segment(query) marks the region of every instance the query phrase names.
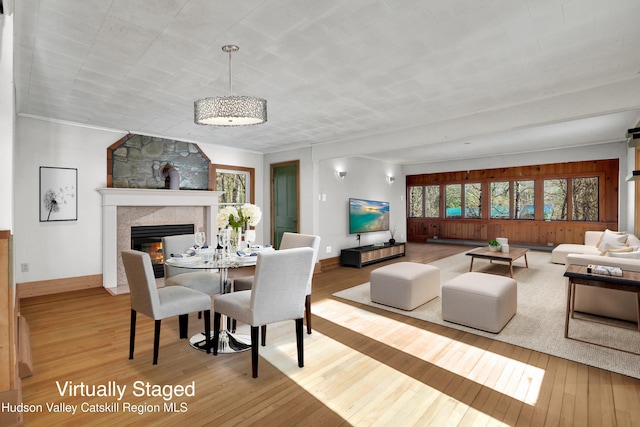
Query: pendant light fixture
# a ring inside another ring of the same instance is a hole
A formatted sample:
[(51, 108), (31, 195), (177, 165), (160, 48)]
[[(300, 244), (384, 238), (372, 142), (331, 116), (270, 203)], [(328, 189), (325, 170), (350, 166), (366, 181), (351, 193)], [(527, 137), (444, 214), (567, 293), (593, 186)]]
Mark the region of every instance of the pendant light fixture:
[(194, 120), (196, 124), (203, 125), (226, 126), (235, 126), (252, 125), (264, 123), (267, 119), (266, 100), (261, 98), (245, 96), (236, 96), (232, 95), (232, 74), (231, 57), (232, 53), (238, 51), (239, 47), (235, 45), (225, 45), (221, 49), (229, 54), (229, 96), (225, 96), (205, 98), (200, 99), (194, 102)]

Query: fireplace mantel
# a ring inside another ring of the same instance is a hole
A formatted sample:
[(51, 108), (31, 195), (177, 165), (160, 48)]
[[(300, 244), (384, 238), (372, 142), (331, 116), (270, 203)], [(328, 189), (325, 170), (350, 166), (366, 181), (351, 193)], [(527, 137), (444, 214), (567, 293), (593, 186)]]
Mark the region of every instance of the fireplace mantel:
[(102, 195), (102, 246), (103, 268), (103, 286), (110, 292), (115, 294), (118, 285), (117, 270), (119, 256), (117, 246), (118, 214), (117, 209), (121, 206), (136, 207), (163, 206), (200, 206), (205, 208), (206, 214), (206, 232), (208, 236), (214, 235), (219, 197), (223, 192), (217, 191), (195, 190), (134, 189), (130, 188), (100, 188), (96, 190)]

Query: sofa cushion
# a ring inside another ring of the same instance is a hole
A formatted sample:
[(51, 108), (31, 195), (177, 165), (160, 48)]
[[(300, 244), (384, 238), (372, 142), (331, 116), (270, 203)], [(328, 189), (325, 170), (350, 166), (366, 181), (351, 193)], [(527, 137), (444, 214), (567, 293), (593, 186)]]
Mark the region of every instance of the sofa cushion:
[(578, 254), (599, 255), (601, 252), (595, 246), (591, 246), (576, 244), (561, 244), (553, 249), (551, 262), (559, 264), (565, 264), (566, 259), (567, 255), (572, 254)]
[(602, 252), (608, 249), (612, 249), (626, 247), (627, 245), (628, 234), (623, 232), (614, 232), (608, 229), (603, 233), (603, 234), (597, 245), (598, 249)]

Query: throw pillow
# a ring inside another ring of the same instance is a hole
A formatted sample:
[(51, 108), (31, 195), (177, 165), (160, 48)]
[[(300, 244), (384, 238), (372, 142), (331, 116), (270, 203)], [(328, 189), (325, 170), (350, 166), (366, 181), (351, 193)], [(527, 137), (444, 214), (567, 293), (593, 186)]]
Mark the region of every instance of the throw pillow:
[(640, 239), (634, 235), (629, 233), (627, 241), (627, 245), (632, 246), (640, 246)]
[(609, 249), (620, 248), (625, 247), (628, 236), (628, 234), (623, 232), (614, 232), (608, 229), (604, 231), (604, 232), (597, 246), (601, 252), (608, 248), (604, 245), (609, 245)]
[(618, 248), (612, 247), (608, 244), (604, 244), (604, 250), (599, 254), (602, 256), (615, 256), (611, 254), (620, 253), (626, 253), (631, 252), (635, 250), (637, 250), (632, 247), (628, 247)]

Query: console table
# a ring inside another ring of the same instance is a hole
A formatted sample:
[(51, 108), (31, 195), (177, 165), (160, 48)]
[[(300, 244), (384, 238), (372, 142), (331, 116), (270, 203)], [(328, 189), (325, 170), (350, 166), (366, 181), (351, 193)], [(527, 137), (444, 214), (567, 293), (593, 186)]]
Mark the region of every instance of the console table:
[(370, 245), (351, 248), (341, 250), (340, 262), (342, 266), (347, 266), (359, 268), (363, 266), (398, 257), (405, 256), (405, 243), (396, 243), (392, 244), (386, 243), (383, 245)]
[[(573, 265), (569, 265), (563, 275), (569, 279), (567, 294), (567, 301), (565, 317), (565, 324), (564, 337), (566, 338), (610, 348), (614, 348), (605, 345), (593, 343), (585, 340), (569, 337), (569, 326), (570, 318), (573, 318), (573, 314), (576, 285), (590, 286), (625, 291), (635, 293), (636, 304), (638, 316), (637, 328), (640, 332), (640, 272), (624, 271), (622, 277), (614, 276), (609, 276), (589, 273), (586, 266)], [(631, 351), (617, 349), (634, 354), (639, 354)]]

